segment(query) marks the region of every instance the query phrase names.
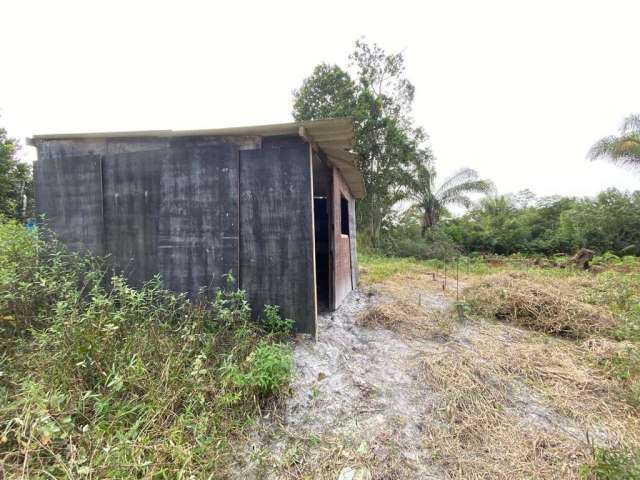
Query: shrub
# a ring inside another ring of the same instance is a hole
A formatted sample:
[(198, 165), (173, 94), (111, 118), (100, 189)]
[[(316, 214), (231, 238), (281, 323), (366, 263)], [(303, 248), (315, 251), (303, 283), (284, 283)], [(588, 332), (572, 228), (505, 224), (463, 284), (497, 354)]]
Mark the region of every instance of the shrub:
[(264, 342), (260, 342), (255, 350), (246, 360), (245, 365), (238, 365), (232, 361), (225, 363), (221, 369), (226, 386), (236, 390), (238, 398), (243, 395), (251, 395), (268, 396), (280, 392), (289, 382), (293, 369), (292, 352), (289, 346), (281, 344), (268, 344)]
[[(17, 224), (1, 224), (0, 245), (11, 245), (0, 251), (0, 301), (3, 348), (9, 339), (11, 348), (4, 348), (0, 358), (0, 455), (4, 477), (35, 478), (85, 477), (106, 478), (154, 477), (161, 478), (223, 476), (229, 446), (235, 433), (256, 413), (261, 402), (286, 388), (293, 366), (291, 347), (273, 342), (250, 317), (252, 313), (243, 291), (218, 291), (213, 299), (199, 298), (196, 302), (163, 289), (158, 277), (138, 289), (131, 288), (122, 277), (105, 280), (98, 260), (69, 255), (25, 232)], [(222, 367), (241, 372), (243, 381), (229, 388)], [(13, 326), (5, 329), (6, 317)]]
[(280, 307), (276, 305), (265, 305), (263, 312), (262, 322), (266, 331), (278, 335), (289, 335), (293, 333), (295, 322), (292, 320), (283, 318), (280, 314)]
[(634, 450), (623, 448), (619, 449), (611, 448), (596, 448), (594, 452), (594, 464), (582, 466), (581, 473), (583, 478), (603, 480), (616, 480), (621, 479), (636, 480), (640, 479), (640, 450)]
[(415, 236), (408, 236), (396, 238), (386, 238), (383, 247), (384, 254), (402, 257), (412, 257), (420, 260), (433, 259), (453, 258), (460, 255), (460, 250), (451, 237), (438, 227), (434, 227), (428, 231), (425, 237)]

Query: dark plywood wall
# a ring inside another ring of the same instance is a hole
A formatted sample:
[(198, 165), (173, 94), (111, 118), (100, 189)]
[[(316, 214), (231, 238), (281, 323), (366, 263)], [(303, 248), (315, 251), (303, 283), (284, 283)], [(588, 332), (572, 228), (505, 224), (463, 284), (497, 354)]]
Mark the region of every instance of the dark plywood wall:
[(160, 196), (161, 197), (158, 253), (161, 272), (169, 289), (195, 293), (200, 287), (221, 288), (226, 286), (226, 274), (231, 273), (237, 280), (239, 272), (239, 231), (238, 148), (231, 144), (209, 146), (173, 148), (162, 164)]
[(308, 145), (300, 140), (283, 139), (282, 141), (273, 140), (265, 144), (262, 150), (240, 151), (240, 273), (241, 285), (247, 292), (253, 306), (259, 310), (266, 304), (281, 305), (283, 314), (296, 320), (296, 327), (299, 332), (315, 334), (315, 281), (313, 267), (313, 241), (311, 171)]
[(44, 214), (46, 224), (55, 234), (58, 240), (74, 251), (92, 253), (98, 255), (104, 255), (103, 201), (102, 188), (102, 156), (92, 154), (67, 156), (63, 154), (53, 154), (44, 162), (38, 162), (35, 168), (35, 193), (39, 216)]
[(124, 273), (132, 285), (138, 286), (160, 272), (157, 253), (160, 197), (160, 178), (161, 170), (157, 167), (170, 153), (166, 150), (139, 151), (108, 154), (103, 157), (103, 220), (105, 236), (105, 251), (109, 253), (113, 269), (119, 273)]
[(298, 137), (196, 137), (171, 139), (158, 137), (61, 140), (45, 141), (38, 145), (39, 160), (36, 165), (36, 201), (38, 212), (46, 215), (48, 223), (64, 244), (74, 251), (89, 251), (98, 255), (109, 254), (114, 270), (125, 273), (132, 284), (137, 285), (159, 272), (168, 288), (193, 294), (203, 287), (215, 288), (226, 285), (225, 273), (231, 272), (258, 311), (265, 304), (280, 304), (284, 315), (295, 320), (298, 331), (315, 334), (315, 280), (313, 270), (313, 211), (309, 147)]

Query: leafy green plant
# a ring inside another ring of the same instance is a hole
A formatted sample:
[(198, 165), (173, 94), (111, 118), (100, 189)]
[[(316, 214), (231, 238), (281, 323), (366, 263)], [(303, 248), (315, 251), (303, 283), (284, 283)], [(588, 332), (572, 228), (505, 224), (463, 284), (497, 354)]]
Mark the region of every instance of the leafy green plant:
[[(261, 402), (286, 389), (293, 367), (291, 347), (277, 343), (251, 320), (251, 310), (244, 292), (232, 289), (217, 291), (213, 298), (201, 297), (194, 301), (165, 290), (157, 277), (140, 288), (133, 288), (121, 277), (106, 278), (99, 259), (70, 255), (12, 222), (0, 222), (0, 263), (0, 337), (3, 347), (0, 357), (0, 457), (5, 478), (143, 478), (207, 477), (224, 473), (226, 454), (238, 431), (242, 430), (257, 412)], [(231, 384), (225, 370), (239, 372), (238, 381)]]
[(581, 476), (586, 479), (609, 480), (617, 480), (621, 479), (634, 480), (640, 479), (640, 450), (633, 450), (625, 448), (596, 448), (594, 452), (594, 460), (593, 464), (585, 465), (581, 468)]
[(256, 348), (246, 360), (244, 364), (238, 365), (232, 359), (225, 362), (221, 368), (222, 375), (227, 387), (238, 390), (242, 394), (257, 395), (272, 395), (282, 390), (289, 382), (293, 369), (293, 364), (291, 348), (287, 345), (281, 344), (269, 344), (261, 341)]
[(267, 332), (273, 333), (279, 335), (289, 335), (293, 333), (295, 322), (290, 319), (283, 318), (280, 313), (280, 307), (276, 305), (265, 305), (263, 312), (263, 317), (262, 322)]

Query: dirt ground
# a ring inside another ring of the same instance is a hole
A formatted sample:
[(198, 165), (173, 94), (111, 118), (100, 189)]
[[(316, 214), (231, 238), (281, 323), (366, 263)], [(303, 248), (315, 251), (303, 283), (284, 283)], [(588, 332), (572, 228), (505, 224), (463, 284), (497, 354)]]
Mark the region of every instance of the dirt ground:
[(298, 341), (295, 346), (296, 375), (290, 395), (283, 405), (274, 405), (255, 426), (243, 450), (239, 451), (235, 479), (339, 479), (524, 478), (578, 478), (580, 465), (589, 460), (594, 446), (618, 445), (637, 440), (638, 425), (635, 414), (613, 396), (613, 386), (595, 372), (576, 349), (554, 339), (503, 324), (466, 319), (461, 322), (455, 312), (456, 284), (448, 285), (445, 291), (430, 275), (402, 275), (352, 293), (337, 311), (319, 317), (317, 341)]

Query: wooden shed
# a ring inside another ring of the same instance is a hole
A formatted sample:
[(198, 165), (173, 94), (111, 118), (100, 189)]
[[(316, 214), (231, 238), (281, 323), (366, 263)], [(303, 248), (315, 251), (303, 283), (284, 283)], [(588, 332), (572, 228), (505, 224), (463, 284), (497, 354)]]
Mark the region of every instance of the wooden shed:
[(357, 283), (355, 200), (364, 196), (364, 184), (351, 150), (353, 128), (351, 119), (333, 119), (307, 122), (209, 130), (119, 132), (83, 134), (38, 135), (29, 140), (39, 153), (34, 169), (37, 212), (62, 243), (72, 250), (108, 256), (116, 272), (122, 272), (136, 286), (160, 273), (166, 288), (195, 295), (202, 287), (209, 291), (226, 285), (226, 274), (231, 272), (238, 288), (245, 289), (256, 313), (266, 304), (280, 305), (284, 316), (295, 320), (297, 331), (315, 335), (317, 310), (335, 309)]

